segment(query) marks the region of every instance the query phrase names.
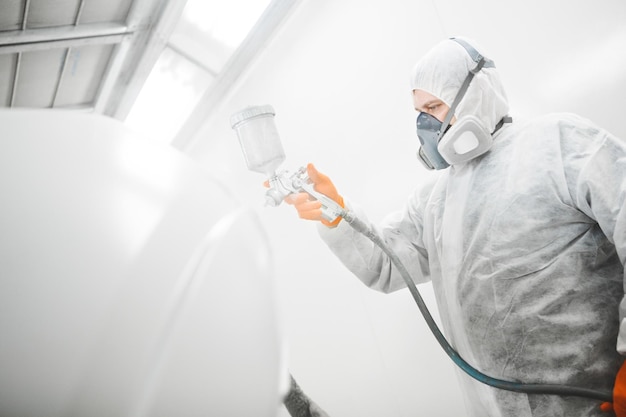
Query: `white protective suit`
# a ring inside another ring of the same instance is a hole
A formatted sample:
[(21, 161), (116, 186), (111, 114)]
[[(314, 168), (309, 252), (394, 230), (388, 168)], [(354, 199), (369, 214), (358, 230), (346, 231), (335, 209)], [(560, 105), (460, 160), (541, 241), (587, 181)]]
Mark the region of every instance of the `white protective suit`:
[[(626, 256), (626, 142), (572, 114), (554, 114), (531, 121), (507, 124), (494, 135), (494, 144), (489, 152), (464, 164), (447, 168), (433, 183), (414, 192), (404, 209), (390, 216), (376, 228), (402, 260), (418, 283), (432, 280), (446, 336), (464, 359), (486, 374), (505, 380), (571, 385), (611, 392), (615, 376), (626, 352), (626, 329), (623, 281)], [(514, 393), (487, 387), (459, 371), (469, 413), (476, 417), (532, 416), (567, 417), (611, 415), (600, 411), (598, 401), (578, 398)], [(342, 262), (368, 286), (387, 293), (405, 287), (404, 282), (383, 252), (343, 220), (334, 230), (320, 225), (320, 235)], [(446, 39), (416, 65), (412, 87), (423, 89), (450, 104), (469, 69), (476, 66), (464, 49), (455, 42)], [(470, 112), (476, 115), (492, 130), (509, 109), (496, 69), (483, 69), (477, 74), (456, 112), (457, 119)], [(347, 206), (365, 221), (364, 212), (347, 201)]]

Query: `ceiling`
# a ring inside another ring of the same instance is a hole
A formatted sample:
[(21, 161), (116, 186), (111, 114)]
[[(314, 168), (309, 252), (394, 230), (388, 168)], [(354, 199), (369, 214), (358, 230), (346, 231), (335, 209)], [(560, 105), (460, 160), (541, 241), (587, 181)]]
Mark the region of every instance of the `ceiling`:
[(0, 106), (7, 107), (62, 108), (91, 110), (119, 118), (134, 101), (135, 90), (147, 76), (146, 71), (151, 65), (149, 53), (162, 48), (164, 43), (158, 36), (171, 30), (167, 25), (167, 16), (179, 13), (185, 2), (179, 0), (14, 0), (2, 2), (0, 17)]
[(220, 15), (228, 3), (233, 10), (233, 0), (226, 4), (223, 0), (3, 0), (0, 6), (0, 108), (45, 108), (66, 109), (93, 112), (124, 120), (131, 111), (152, 70), (165, 52), (186, 60), (204, 74), (207, 80), (192, 107), (187, 110), (171, 136), (176, 136), (179, 143), (184, 143), (186, 139), (221, 99), (279, 25), (297, 0), (246, 0), (249, 7), (240, 8), (235, 17), (244, 17), (241, 11), (251, 9), (250, 3), (260, 9), (245, 29), (247, 34), (234, 44), (215, 38), (211, 28), (198, 31), (198, 15), (194, 25), (182, 18), (186, 6), (213, 5), (206, 20), (217, 24), (233, 17)]

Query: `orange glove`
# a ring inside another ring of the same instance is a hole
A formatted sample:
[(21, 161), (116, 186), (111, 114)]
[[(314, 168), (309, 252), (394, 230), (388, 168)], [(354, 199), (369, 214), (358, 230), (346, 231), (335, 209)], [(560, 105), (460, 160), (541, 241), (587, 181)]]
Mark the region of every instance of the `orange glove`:
[(617, 374), (613, 391), (613, 403), (606, 402), (601, 405), (601, 409), (604, 411), (614, 411), (617, 417), (626, 417), (626, 362), (624, 362), (621, 367)]
[[(322, 217), (321, 202), (317, 201), (307, 193), (300, 193), (290, 195), (285, 198), (285, 202), (295, 207), (300, 218), (310, 220), (316, 220), (320, 221), (325, 225), (329, 227), (334, 227), (341, 221), (341, 217), (339, 217), (331, 223), (326, 220)], [(325, 195), (336, 202), (342, 207), (345, 207), (343, 199), (338, 193), (336, 188), (329, 177), (317, 171), (313, 164), (309, 163), (307, 166), (307, 173), (316, 191)]]

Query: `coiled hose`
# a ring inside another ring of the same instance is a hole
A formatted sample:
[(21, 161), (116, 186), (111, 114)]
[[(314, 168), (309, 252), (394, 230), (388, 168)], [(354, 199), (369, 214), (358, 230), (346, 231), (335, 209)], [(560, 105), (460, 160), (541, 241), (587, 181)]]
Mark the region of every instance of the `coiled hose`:
[(551, 384), (536, 384), (507, 381), (491, 377), (479, 371), (464, 360), (449, 343), (438, 327), (431, 315), (408, 271), (404, 266), (399, 258), (373, 230), (348, 210), (342, 210), (341, 217), (349, 223), (351, 227), (368, 238), (388, 255), (393, 264), (397, 268), (408, 287), (429, 328), (443, 349), (455, 364), (471, 377), (487, 385), (504, 390), (530, 394), (544, 394), (564, 396), (575, 396), (607, 402), (613, 402), (612, 393), (577, 387)]

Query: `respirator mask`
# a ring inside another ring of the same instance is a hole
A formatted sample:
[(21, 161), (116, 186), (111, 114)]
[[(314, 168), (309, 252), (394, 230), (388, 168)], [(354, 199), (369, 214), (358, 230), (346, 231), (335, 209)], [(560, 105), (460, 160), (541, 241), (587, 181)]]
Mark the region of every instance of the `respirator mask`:
[[(417, 116), (416, 125), (417, 133), (421, 146), (418, 152), (418, 158), (428, 170), (437, 170), (444, 169), (452, 165), (464, 163), (483, 154), (489, 150), (493, 142), (492, 133), (485, 128), (478, 117), (471, 115), (463, 116), (452, 125), (449, 124), (457, 107), (463, 98), (475, 74), (483, 68), (495, 68), (494, 62), (485, 58), (474, 48), (466, 42), (460, 39), (451, 38), (466, 49), (473, 61), (477, 64), (475, 68), (471, 69), (460, 88), (444, 120), (440, 121), (430, 114), (422, 112)], [(509, 117), (504, 117), (497, 125), (494, 134), (504, 123), (512, 121)]]

